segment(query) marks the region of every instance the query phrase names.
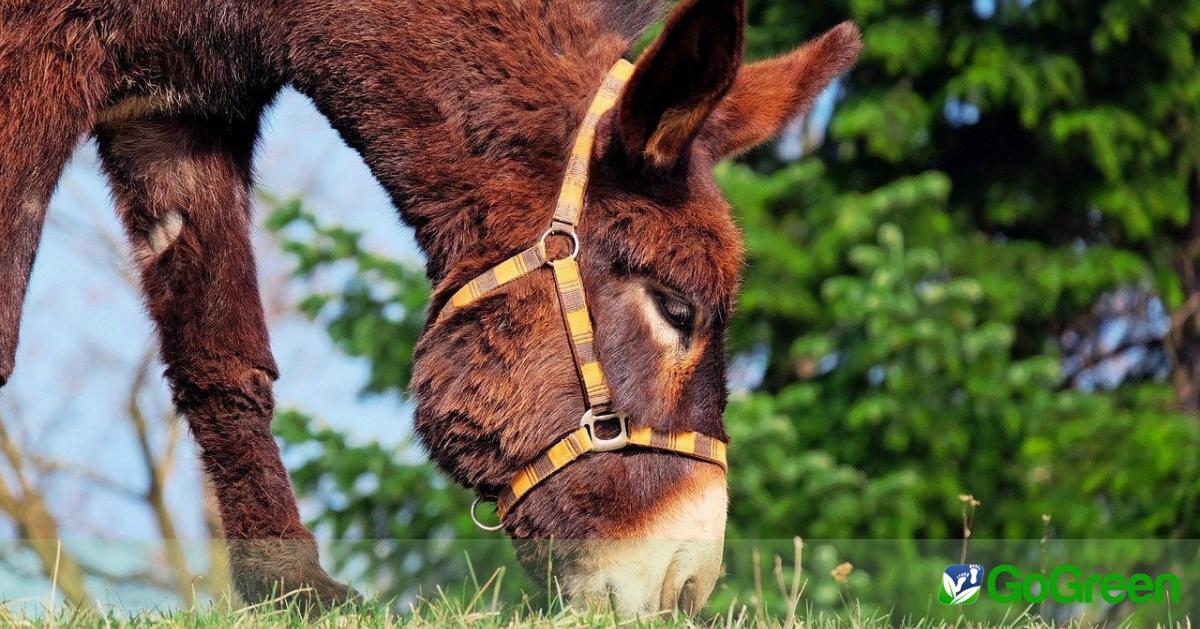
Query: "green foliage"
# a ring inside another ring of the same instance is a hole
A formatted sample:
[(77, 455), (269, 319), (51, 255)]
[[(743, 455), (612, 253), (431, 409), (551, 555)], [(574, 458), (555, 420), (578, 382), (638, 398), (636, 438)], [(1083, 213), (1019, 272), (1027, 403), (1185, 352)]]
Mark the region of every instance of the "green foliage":
[(312, 285), (317, 274), (323, 271), (345, 279), (341, 286), (332, 290), (312, 290), (299, 304), (300, 310), (312, 319), (324, 322), (332, 339), (347, 355), (364, 358), (370, 368), (370, 376), (364, 388), (365, 393), (405, 392), (411, 375), (411, 354), (425, 321), (425, 309), (429, 296), (429, 286), (422, 268), (414, 264), (395, 261), (365, 249), (361, 244), (361, 234), (339, 226), (321, 225), (311, 213), (304, 210), (299, 198), (279, 203), (265, 225), (270, 230), (284, 233), (283, 249), (296, 261), (295, 277)]
[[(863, 189), (936, 168), (954, 182), (949, 201), (954, 212), (975, 219), (972, 226), (992, 233), (1010, 232), (1049, 243), (1110, 242), (1136, 252), (1154, 266), (1169, 266), (1180, 245), (1173, 238), (1198, 203), (1195, 178), (1200, 166), (1200, 78), (1195, 59), (1200, 30), (1200, 3), (1193, 0), (1113, 0), (1098, 2), (1004, 0), (950, 3), (897, 0), (852, 0), (812, 6), (776, 0), (751, 1), (751, 52), (768, 55), (841, 19), (855, 19), (863, 29), (865, 48), (861, 63), (849, 76), (844, 99), (829, 128), (838, 159), (826, 160), (832, 177), (845, 189)], [(1166, 281), (1158, 287), (1171, 299), (1178, 293), (1168, 273), (1158, 275)]]
[[(1122, 412), (1108, 396), (1061, 389), (1060, 358), (1052, 337), (1018, 343), (1018, 333), (1035, 322), (1090, 304), (1103, 289), (1145, 277), (1145, 267), (1131, 254), (1105, 247), (1059, 249), (1032, 242), (998, 242), (979, 236), (946, 210), (949, 182), (938, 173), (922, 173), (866, 193), (836, 193), (817, 161), (763, 175), (740, 165), (724, 165), (717, 174), (740, 215), (751, 254), (740, 315), (732, 331), (736, 348), (766, 347), (769, 357), (763, 389), (733, 400), (726, 419), (733, 437), (731, 529), (741, 537), (774, 537), (801, 530), (807, 537), (952, 537), (960, 532), (958, 494), (973, 493), (987, 504), (976, 533), (1020, 537), (1041, 536), (1041, 512), (1062, 513), (1072, 535), (1152, 535), (1164, 533), (1135, 508), (1125, 518), (1077, 517), (1074, 510), (1095, 515), (1097, 489), (1111, 490), (1105, 502), (1132, 488), (1121, 485), (1082, 488), (1072, 483), (1078, 472), (1033, 486), (1029, 467), (1062, 469), (1058, 458), (1069, 445), (1059, 434), (1059, 447), (1028, 448), (1071, 426), (1112, 422)], [(1158, 401), (1158, 412), (1141, 414), (1144, 424), (1126, 420), (1130, 440), (1168, 431), (1183, 443), (1198, 443), (1193, 419), (1174, 415)], [(1125, 464), (1127, 456), (1077, 459), (1090, 474), (1113, 475)], [(1074, 499), (1057, 490), (1054, 501), (1037, 499), (1042, 489), (1075, 490)], [(1123, 443), (1108, 434), (1097, 445)]]
[[(317, 426), (313, 420), (293, 410), (278, 414), (273, 428), (285, 446), (301, 452), (312, 451), (319, 453), (290, 470), (296, 490), (311, 500), (319, 501), (322, 508), (311, 524), (324, 535), (340, 541), (332, 547), (337, 570), (355, 569), (354, 578), (383, 593), (385, 598), (410, 597), (418, 593), (436, 591), (436, 587), (464, 577), (464, 550), (471, 549), (472, 560), (488, 567), (511, 561), (511, 549), (497, 543), (470, 545), (456, 540), (469, 539), (477, 532), (467, 512), (473, 496), (450, 483), (429, 464), (404, 455), (407, 448), (392, 450), (375, 443), (352, 444), (343, 433)], [(372, 561), (359, 561), (368, 556)]]
[[(734, 439), (731, 526), (742, 537), (775, 537), (799, 530), (808, 536), (947, 537), (960, 531), (958, 493), (972, 493), (985, 503), (974, 531), (978, 535), (1039, 537), (1042, 513), (1052, 513), (1058, 533), (1069, 536), (1194, 536), (1195, 494), (1183, 458), (1200, 443), (1195, 418), (1172, 413), (1169, 392), (1159, 385), (1130, 383), (1114, 394), (1084, 393), (1063, 387), (1056, 335), (1106, 292), (1118, 286), (1155, 282), (1173, 302), (1179, 290), (1170, 264), (1178, 247), (1175, 232), (1198, 204), (1186, 187), (1200, 166), (1199, 116), (1193, 55), (1200, 30), (1200, 2), (996, 2), (994, 14), (983, 15), (970, 3), (858, 0), (820, 5), (762, 0), (750, 4), (752, 54), (771, 54), (848, 16), (860, 23), (866, 46), (860, 65), (848, 75), (823, 150), (797, 165), (781, 165), (765, 151), (751, 157), (755, 168), (727, 164), (717, 173), (743, 224), (750, 256), (741, 311), (733, 331), (734, 350), (767, 356), (762, 386), (732, 403), (726, 418)], [(1164, 449), (1131, 454), (1130, 443)]]

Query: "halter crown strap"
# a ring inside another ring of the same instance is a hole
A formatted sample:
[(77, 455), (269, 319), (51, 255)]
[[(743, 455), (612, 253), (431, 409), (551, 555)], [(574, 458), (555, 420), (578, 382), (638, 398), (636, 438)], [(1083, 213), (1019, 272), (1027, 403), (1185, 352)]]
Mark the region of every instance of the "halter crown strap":
[[(542, 481), (586, 453), (617, 450), (629, 445), (673, 452), (726, 467), (726, 444), (718, 439), (693, 431), (657, 431), (645, 426), (630, 428), (625, 415), (613, 412), (612, 398), (594, 344), (592, 323), (576, 258), (579, 251), (579, 241), (575, 228), (583, 211), (596, 129), (603, 115), (615, 105), (635, 66), (622, 58), (613, 65), (591, 103), (576, 136), (551, 223), (539, 242), (474, 278), (451, 295), (436, 317), (436, 325), (456, 310), (468, 306), (501, 287), (544, 267), (551, 268), (578, 375), (583, 385), (587, 410), (582, 418), (580, 427), (553, 445), (518, 473), (497, 499), (497, 512), (502, 521), (520, 499)], [(570, 257), (549, 260), (545, 243), (551, 235), (567, 236), (574, 242)], [(596, 432), (596, 423), (615, 423), (619, 433), (614, 437), (601, 437)]]
[(573, 226), (576, 225), (583, 209), (596, 128), (602, 116), (614, 106), (621, 94), (623, 88), (634, 70), (633, 64), (624, 59), (620, 59), (613, 65), (592, 101), (577, 134), (565, 174), (558, 201), (553, 218), (555, 222)]
[(550, 227), (539, 242), (471, 280), (452, 295), (438, 314), (436, 321), (444, 320), (455, 310), (471, 304), (493, 291), (549, 263), (545, 247), (545, 238), (553, 233), (568, 235), (574, 239), (575, 252), (578, 253), (578, 240), (574, 233), (574, 229), (583, 210), (589, 174), (590, 161), (597, 127), (602, 116), (614, 106), (620, 96), (622, 88), (632, 74), (634, 67), (628, 60), (620, 59), (612, 66), (591, 103), (576, 136)]

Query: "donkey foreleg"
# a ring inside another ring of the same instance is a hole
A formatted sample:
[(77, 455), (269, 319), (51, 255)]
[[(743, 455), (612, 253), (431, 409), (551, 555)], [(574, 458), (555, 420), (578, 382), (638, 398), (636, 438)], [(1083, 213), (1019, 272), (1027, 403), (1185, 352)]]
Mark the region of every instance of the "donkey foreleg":
[(82, 133), (89, 129), (105, 90), (101, 67), (103, 53), (86, 24), (62, 21), (62, 16), (50, 11), (44, 16), (38, 7), (26, 12), (0, 11), (0, 388), (13, 372), (22, 307), (49, 200), (64, 166)]
[(162, 354), (177, 410), (185, 416), (200, 448), (204, 468), (215, 487), (237, 591), (250, 602), (302, 589), (301, 600), (329, 604), (345, 599), (348, 589), (331, 579), (320, 567), (314, 538), (301, 522), (290, 482), (270, 427), (274, 406), (272, 383), (277, 373), (259, 296), (250, 237), (251, 151), (257, 131), (257, 114), (250, 120), (233, 117), (166, 117), (107, 122), (96, 130), (103, 164), (110, 177), (120, 213), (140, 271), (145, 303), (159, 330)]

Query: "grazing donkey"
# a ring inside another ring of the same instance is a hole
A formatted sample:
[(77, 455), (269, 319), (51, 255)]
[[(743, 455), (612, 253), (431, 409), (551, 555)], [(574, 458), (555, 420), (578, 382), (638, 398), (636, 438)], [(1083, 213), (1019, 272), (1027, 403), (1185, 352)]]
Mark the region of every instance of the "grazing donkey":
[(285, 84), (307, 94), (386, 188), (427, 256), (434, 314), (415, 355), (416, 428), (436, 463), (458, 482), (499, 503), (503, 525), (512, 538), (569, 540), (570, 558), (555, 569), (572, 600), (606, 598), (626, 611), (695, 610), (707, 599), (718, 574), (726, 507), (723, 412), (725, 401), (724, 335), (739, 281), (741, 239), (710, 172), (716, 161), (769, 139), (857, 57), (861, 42), (855, 26), (845, 23), (784, 57), (742, 66), (743, 0), (684, 0), (672, 11), (662, 33), (632, 68), (618, 62), (658, 9), (632, 0), (0, 0), (0, 385), (12, 374), (21, 306), (49, 198), (79, 137), (95, 137), (140, 274), (146, 307), (156, 324), (175, 405), (188, 421), (217, 494), (238, 591), (250, 600), (302, 585), (320, 603), (342, 600), (349, 592), (320, 569), (312, 536), (304, 527), (270, 427), (277, 367), (270, 351), (249, 237), (253, 149), (263, 111)]

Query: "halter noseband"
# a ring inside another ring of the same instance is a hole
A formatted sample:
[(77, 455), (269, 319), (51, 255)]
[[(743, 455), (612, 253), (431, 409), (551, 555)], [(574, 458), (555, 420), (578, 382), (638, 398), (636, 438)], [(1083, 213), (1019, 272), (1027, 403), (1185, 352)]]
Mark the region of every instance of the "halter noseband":
[[(603, 114), (613, 107), (635, 67), (622, 58), (611, 68), (591, 103), (575, 140), (552, 221), (537, 243), (476, 277), (454, 293), (436, 317), (436, 325), (456, 310), (468, 306), (502, 286), (547, 266), (551, 268), (578, 375), (583, 386), (586, 410), (577, 429), (551, 446), (518, 473), (495, 501), (501, 523), (519, 500), (545, 479), (587, 453), (615, 451), (630, 446), (669, 451), (726, 467), (726, 444), (721, 440), (693, 431), (659, 431), (646, 426), (630, 427), (626, 414), (614, 411), (610, 392), (594, 346), (592, 324), (576, 259), (581, 248), (576, 226), (583, 209), (596, 128)], [(571, 238), (573, 249), (568, 257), (550, 260), (547, 253), (546, 241), (555, 234)], [(475, 517), (475, 509), (482, 498), (475, 498), (471, 515), (477, 525), (487, 530), (498, 530), (502, 525), (486, 526)], [(610, 425), (617, 431), (614, 436), (603, 437), (596, 431), (597, 424)]]

